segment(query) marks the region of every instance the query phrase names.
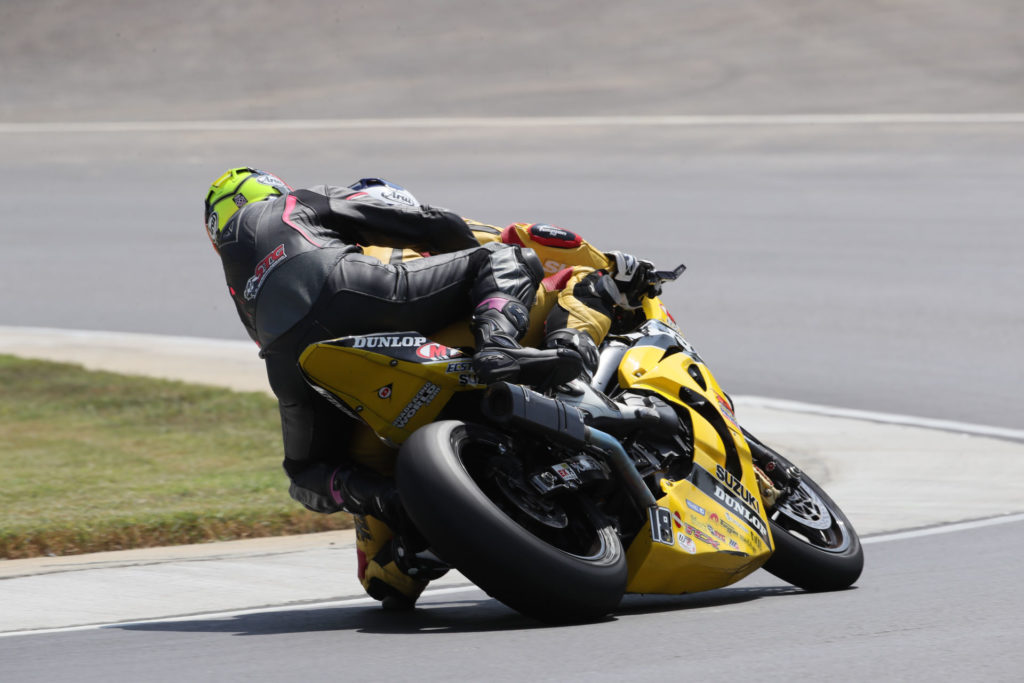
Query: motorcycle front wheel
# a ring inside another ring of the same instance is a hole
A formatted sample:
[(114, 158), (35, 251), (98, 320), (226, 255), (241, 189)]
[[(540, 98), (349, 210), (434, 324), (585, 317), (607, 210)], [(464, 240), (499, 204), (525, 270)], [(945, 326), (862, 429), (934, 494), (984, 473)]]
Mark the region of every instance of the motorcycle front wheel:
[[(820, 486), (805, 474), (801, 474), (799, 483), (788, 497), (775, 506), (769, 519), (776, 550), (762, 568), (784, 581), (809, 591), (830, 591), (848, 588), (860, 577), (864, 563), (863, 550), (859, 537), (845, 514)], [(791, 463), (774, 451), (770, 451), (774, 460), (784, 467), (792, 467)]]
[(395, 475), (405, 510), (436, 553), (490, 595), (519, 612), (542, 621), (560, 623), (601, 618), (617, 606), (625, 590), (627, 570), (623, 547), (612, 524), (581, 494), (541, 497), (524, 478), (521, 462), (507, 438), (492, 429), (458, 421), (433, 422), (415, 433), (401, 446)]

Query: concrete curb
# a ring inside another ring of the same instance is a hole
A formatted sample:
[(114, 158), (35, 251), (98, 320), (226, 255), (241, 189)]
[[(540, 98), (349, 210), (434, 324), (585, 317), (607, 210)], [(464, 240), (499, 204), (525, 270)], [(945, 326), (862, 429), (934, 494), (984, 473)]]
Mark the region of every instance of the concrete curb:
[(251, 342), (131, 333), (0, 326), (0, 353), (27, 358), (73, 363), (92, 369), (224, 387), (240, 391), (257, 391), (272, 394), (265, 373), (264, 364), (258, 355), (258, 347)]

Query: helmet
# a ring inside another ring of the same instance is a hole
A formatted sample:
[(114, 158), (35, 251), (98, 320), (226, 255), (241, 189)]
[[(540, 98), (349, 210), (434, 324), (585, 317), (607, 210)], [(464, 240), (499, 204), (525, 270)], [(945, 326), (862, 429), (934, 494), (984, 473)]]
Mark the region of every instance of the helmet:
[(391, 206), (402, 206), (408, 208), (419, 208), (420, 204), (410, 192), (400, 186), (378, 178), (364, 178), (349, 186), (350, 189), (357, 190), (356, 194), (350, 195), (347, 200), (374, 199)]
[(258, 202), (287, 193), (292, 189), (275, 175), (248, 167), (240, 167), (228, 170), (213, 182), (206, 196), (204, 220), (210, 238), (216, 248), (217, 238), (232, 216), (243, 206), (249, 203)]

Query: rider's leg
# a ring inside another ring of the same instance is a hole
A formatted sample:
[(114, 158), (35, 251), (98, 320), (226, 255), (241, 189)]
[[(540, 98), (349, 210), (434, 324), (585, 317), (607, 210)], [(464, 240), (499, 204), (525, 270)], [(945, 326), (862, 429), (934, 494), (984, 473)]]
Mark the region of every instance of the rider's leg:
[(429, 581), (418, 580), (412, 577), (399, 567), (396, 549), (401, 546), (396, 544), (393, 530), (383, 521), (371, 515), (365, 514), (355, 514), (356, 542), (358, 565), (358, 577), (363, 587), (370, 596), (381, 601), (385, 609), (411, 609)]
[(558, 289), (545, 320), (544, 347), (549, 348), (570, 348), (583, 358), (586, 379), (593, 375), (599, 360), (598, 346), (609, 332), (612, 323), (613, 309), (612, 298), (614, 293), (608, 289), (606, 279), (610, 277), (603, 272), (584, 267), (577, 267), (568, 272), (563, 272), (560, 277), (551, 278)]

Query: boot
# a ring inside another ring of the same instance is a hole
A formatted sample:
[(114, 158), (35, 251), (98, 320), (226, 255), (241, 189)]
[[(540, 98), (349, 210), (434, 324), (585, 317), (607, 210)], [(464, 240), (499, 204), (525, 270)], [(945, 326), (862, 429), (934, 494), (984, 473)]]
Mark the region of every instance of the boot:
[(392, 529), (382, 521), (371, 515), (355, 514), (356, 542), (358, 565), (357, 573), (359, 581), (370, 596), (380, 601), (385, 609), (394, 610), (412, 609), (417, 599), (427, 585), (429, 578), (414, 578), (400, 565), (396, 556), (396, 541)]
[(567, 327), (548, 333), (545, 338), (545, 348), (552, 349), (558, 349), (562, 348), (569, 349), (579, 354), (583, 363), (583, 368), (579, 378), (588, 383), (596, 371), (599, 363), (600, 357), (598, 349), (592, 338), (588, 333), (572, 328)]
[(344, 506), (346, 510), (355, 514), (371, 515), (393, 528), (397, 528), (401, 513), (401, 505), (394, 481), (369, 470), (356, 467), (340, 467), (332, 473), (331, 490), (344, 501)]
[(510, 298), (491, 297), (477, 306), (470, 321), (477, 349), (472, 361), (479, 382), (486, 384), (502, 381), (546, 388), (570, 381), (580, 375), (583, 368), (583, 360), (579, 353), (570, 348), (564, 347), (543, 350), (521, 347), (518, 342), (526, 332), (529, 321), (529, 311), (522, 303)]

